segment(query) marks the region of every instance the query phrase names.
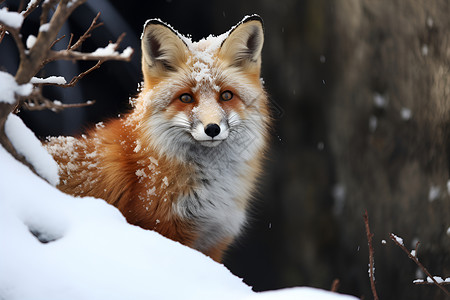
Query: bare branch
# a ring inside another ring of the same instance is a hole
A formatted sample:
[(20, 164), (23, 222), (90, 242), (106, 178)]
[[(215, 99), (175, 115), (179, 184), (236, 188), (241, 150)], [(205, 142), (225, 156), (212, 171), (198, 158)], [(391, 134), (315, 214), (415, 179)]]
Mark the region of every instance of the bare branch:
[[(61, 0), (57, 8), (48, 24), (47, 28), (44, 30), (40, 30), (33, 47), (25, 57), (21, 58), (20, 65), (15, 77), (17, 83), (20, 84), (26, 83), (41, 69), (43, 60), (47, 58), (49, 51), (49, 47), (55, 39), (62, 26), (70, 15), (79, 5), (83, 4), (87, 0), (75, 0), (70, 2), (68, 6), (68, 0)], [(43, 6), (43, 11), (41, 15), (41, 26), (47, 22), (47, 17), (50, 9), (56, 1), (46, 1)]]
[(72, 32), (70, 35), (70, 37), (69, 42), (67, 47), (66, 50), (69, 50), (72, 43), (73, 38), (74, 36)]
[(122, 33), (117, 39), (115, 45), (116, 45), (114, 49), (115, 50), (117, 50), (120, 44), (123, 40), (126, 34), (124, 33)]
[(103, 25), (103, 23), (96, 23), (101, 14), (99, 11), (98, 13), (94, 18), (91, 24), (84, 34), (79, 38), (75, 44), (71, 45), (72, 39), (73, 36), (71, 34), (71, 38), (68, 45), (67, 50), (75, 50), (81, 46), (81, 45), (85, 40), (91, 36), (91, 32), (95, 29)]
[[(21, 64), (16, 75), (16, 81), (19, 83), (26, 80), (30, 81), (33, 76), (46, 64), (55, 60), (97, 60), (96, 64), (84, 72), (72, 78), (68, 84), (57, 83), (49, 81), (34, 83), (35, 86), (40, 87), (44, 85), (55, 85), (61, 87), (72, 87), (82, 78), (94, 70), (99, 68), (103, 62), (110, 60), (129, 61), (133, 52), (130, 48), (124, 53), (117, 52), (117, 50), (125, 35), (125, 34), (120, 35), (115, 43), (111, 43), (105, 48), (98, 49), (92, 53), (83, 53), (74, 50), (80, 47), (85, 40), (91, 36), (91, 32), (96, 28), (104, 24), (102, 23), (97, 23), (100, 16), (100, 12), (95, 16), (89, 27), (81, 37), (72, 45), (73, 37), (71, 33), (69, 44), (66, 50), (55, 51), (51, 50), (53, 46), (64, 38), (64, 36), (51, 41), (50, 36), (56, 37), (57, 32), (67, 18), (78, 5), (82, 4), (85, 0), (72, 1), (71, 5), (69, 9), (67, 4), (69, 0), (61, 0), (46, 29), (39, 32), (35, 43), (28, 56), (17, 31), (12, 30), (12, 34), (15, 39), (21, 53)], [(16, 109), (22, 105), (28, 109), (34, 109), (34, 107), (39, 107), (39, 109), (50, 108), (54, 110), (58, 110), (68, 107), (79, 107), (82, 105), (60, 105), (55, 109), (53, 102), (35, 93), (32, 98), (31, 96), (26, 100), (22, 98), (16, 106)], [(51, 8), (56, 4), (56, 0), (45, 1), (43, 5), (43, 11), (41, 17), (41, 23), (46, 22), (46, 16)], [(36, 89), (40, 94), (42, 89)], [(36, 62), (41, 62), (37, 66)]]
[(49, 81), (35, 82), (33, 82), (33, 85), (38, 87), (51, 85), (66, 88), (75, 86), (78, 81), (88, 74), (97, 69), (106, 61), (103, 60), (99, 60), (96, 64), (87, 70), (83, 72), (78, 75), (73, 77), (69, 83), (57, 83)]
[(23, 102), (23, 103), (22, 107), (27, 110), (32, 111), (47, 110), (51, 110), (55, 112), (59, 112), (66, 109), (71, 108), (79, 108), (93, 105), (96, 101), (88, 101), (84, 103), (66, 104), (61, 103), (57, 101), (52, 101), (47, 99), (43, 99), (36, 105), (32, 105), (30, 104), (35, 102), (28, 103), (30, 102)]
[(364, 215), (364, 219), (367, 238), (368, 242), (369, 250), (369, 274), (371, 286), (372, 293), (374, 297), (374, 300), (378, 300), (379, 299), (377, 293), (375, 285), (374, 270), (374, 251), (372, 243), (373, 233), (370, 232), (369, 221), (367, 210), (366, 210)]
[(44, 65), (52, 61), (59, 60), (81, 60), (85, 61), (94, 60), (98, 61), (99, 60), (105, 61), (109, 60), (126, 61), (130, 61), (130, 56), (120, 55), (115, 54), (111, 55), (98, 55), (90, 53), (84, 53), (76, 51), (66, 50), (62, 50), (58, 51), (54, 51), (50, 54), (48, 59), (43, 62)]
[(44, 65), (50, 62), (57, 60), (90, 60), (105, 61), (109, 60), (124, 61), (130, 61), (132, 55), (134, 51), (128, 54), (126, 53), (118, 53), (117, 50), (125, 35), (123, 32), (118, 38), (115, 43), (110, 43), (107, 47), (113, 46), (112, 47), (113, 52), (109, 51), (101, 52), (103, 51), (97, 52), (100, 48), (92, 53), (85, 53), (71, 50), (67, 50), (51, 51), (46, 59), (41, 63)]
[(53, 48), (54, 45), (60, 41), (66, 36), (64, 35), (54, 41), (52, 43), (49, 48), (49, 49)]
[(73, 77), (71, 81), (67, 84), (62, 87), (72, 87), (81, 79), (85, 76), (90, 73), (96, 69), (98, 69), (104, 61), (105, 60), (99, 60), (94, 66), (84, 72), (81, 73), (77, 76)]
[(41, 92), (42, 92), (40, 88), (37, 88), (28, 96), (20, 98), (21, 106), (23, 108), (30, 111), (35, 111), (49, 109), (55, 112), (58, 112), (65, 109), (70, 108), (76, 108), (88, 106), (93, 105), (96, 101), (89, 101), (82, 103), (68, 104), (64, 104), (59, 101), (52, 101), (44, 97)]
[[(443, 290), (446, 295), (450, 297), (450, 292), (445, 289), (442, 284), (439, 283), (420, 262), (417, 257), (417, 252), (415, 252), (415, 255), (412, 255), (410, 251), (404, 246), (404, 244), (399, 241), (397, 236), (396, 236), (392, 233), (390, 233), (390, 236), (391, 240), (405, 252), (411, 260), (413, 260), (432, 281), (432, 282), (442, 290)], [(417, 245), (416, 243), (416, 251), (417, 249), (418, 243)]]
[[(104, 62), (108, 60), (114, 60), (129, 61), (133, 52), (132, 48), (128, 48), (120, 54), (117, 50), (125, 34), (120, 35), (115, 44), (110, 43), (107, 47), (98, 49), (93, 53), (82, 53), (76, 51), (86, 39), (90, 37), (93, 30), (103, 24), (98, 22), (99, 13), (93, 20), (86, 32), (72, 46), (73, 35), (71, 35), (68, 48), (62, 51), (54, 51), (50, 49), (65, 37), (64, 36), (57, 38), (58, 33), (73, 11), (87, 0), (70, 0), (70, 5), (68, 0), (38, 0), (33, 2), (21, 2), (20, 16), (15, 13), (11, 15), (18, 18), (26, 18), (42, 3), (39, 32), (32, 48), (27, 50), (20, 34), (21, 28), (15, 28), (14, 25), (0, 23), (0, 44), (7, 32), (10, 34), (16, 44), (20, 58), (20, 64), (14, 78), (17, 85), (28, 84), (32, 79), (46, 63), (57, 59), (80, 60), (96, 60), (96, 64), (84, 72), (76, 76), (67, 84), (57, 84), (65, 81), (48, 79), (42, 80), (35, 80), (34, 87), (30, 95), (25, 96), (15, 95), (16, 103), (8, 103), (0, 102), (0, 144), (18, 160), (28, 166), (32, 171), (36, 173), (33, 167), (14, 148), (5, 133), (5, 123), (8, 115), (22, 107), (29, 110), (35, 110), (50, 109), (54, 111), (58, 111), (68, 108), (90, 106), (95, 101), (89, 101), (85, 103), (65, 104), (58, 101), (52, 101), (42, 96), (42, 85), (49, 83), (63, 87), (72, 87), (82, 78), (99, 67)], [(55, 6), (56, 8), (49, 21), (50, 12)], [(5, 0), (0, 0), (1, 4)]]

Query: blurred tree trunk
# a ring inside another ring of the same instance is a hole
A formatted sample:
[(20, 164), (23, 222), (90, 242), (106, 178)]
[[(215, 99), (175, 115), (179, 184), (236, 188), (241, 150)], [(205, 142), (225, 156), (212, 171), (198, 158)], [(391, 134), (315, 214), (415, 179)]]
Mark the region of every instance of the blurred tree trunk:
[[(403, 237), (408, 248), (413, 249), (416, 242), (420, 241), (418, 257), (433, 275), (450, 276), (450, 199), (449, 195), (450, 129), (450, 5), (448, 0), (431, 1), (421, 0), (409, 1), (395, 0), (389, 1), (343, 0), (330, 2), (329, 33), (327, 55), (332, 73), (330, 84), (329, 105), (326, 109), (328, 114), (328, 136), (336, 174), (337, 188), (341, 192), (337, 199), (337, 217), (339, 228), (338, 264), (341, 264), (340, 275), (343, 289), (358, 288), (360, 293), (370, 298), (369, 285), (367, 274), (367, 243), (362, 224), (364, 210), (368, 209), (375, 246), (375, 262), (378, 293), (381, 299), (444, 299), (444, 294), (435, 287), (413, 286), (412, 280), (418, 276), (417, 267), (406, 255), (389, 240), (388, 233), (392, 232)], [(382, 239), (388, 240), (386, 245), (381, 243)]]

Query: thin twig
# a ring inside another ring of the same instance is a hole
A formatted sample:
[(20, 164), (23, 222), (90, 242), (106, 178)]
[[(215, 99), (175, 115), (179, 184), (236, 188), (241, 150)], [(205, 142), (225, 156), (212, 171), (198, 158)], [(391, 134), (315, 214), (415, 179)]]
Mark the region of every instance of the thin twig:
[(366, 210), (364, 215), (364, 219), (366, 232), (369, 248), (369, 274), (371, 286), (372, 293), (374, 297), (374, 300), (378, 300), (379, 299), (377, 293), (375, 285), (374, 270), (374, 251), (372, 243), (373, 233), (370, 232), (369, 221), (367, 210)]
[(126, 35), (126, 34), (124, 31), (117, 39), (115, 43), (114, 42), (115, 46), (114, 50), (117, 50), (119, 47), (121, 43)]
[(22, 107), (27, 110), (32, 111), (47, 110), (51, 110), (55, 112), (59, 112), (66, 109), (71, 108), (79, 108), (93, 105), (96, 102), (93, 100), (83, 103), (68, 104), (58, 103), (47, 99), (46, 101), (42, 102), (41, 102), (37, 105), (30, 105), (30, 103), (26, 102), (23, 103)]
[(78, 75), (73, 77), (69, 83), (60, 84), (52, 82), (48, 82), (34, 83), (35, 86), (46, 86), (51, 85), (66, 88), (70, 87), (74, 87), (78, 81), (93, 71), (99, 68), (106, 60), (99, 60), (96, 64), (87, 70), (83, 72)]
[[(108, 60), (125, 61), (130, 61), (132, 53), (129, 55), (123, 55), (116, 53), (108, 55), (100, 55), (89, 53), (80, 52), (66, 49), (67, 50), (50, 51), (46, 59), (42, 62), (42, 66), (50, 62), (57, 60), (91, 60), (104, 61)], [(118, 49), (125, 36), (125, 33), (122, 33), (117, 39), (115, 43), (113, 43), (115, 52)]]
[(38, 0), (34, 2), (33, 2), (30, 7), (27, 8), (25, 12), (24, 10), (21, 14), (23, 15), (24, 19), (25, 18), (35, 10), (39, 5), (42, 1), (43, 0)]
[(70, 35), (70, 37), (69, 42), (67, 47), (66, 50), (70, 50), (70, 49), (72, 42), (74, 36), (72, 32)]
[(51, 44), (49, 48), (49, 49), (53, 48), (53, 46), (64, 38), (65, 38), (65, 35), (62, 36), (51, 43)]
[(413, 260), (432, 281), (437, 286), (448, 296), (450, 297), (450, 292), (439, 283), (436, 280), (422, 264), (418, 259), (416, 256), (417, 254), (417, 248), (418, 244), (416, 244), (416, 251), (415, 255), (412, 255), (410, 251), (400, 242), (397, 240), (397, 236), (396, 236), (392, 233), (390, 233), (390, 236), (391, 240), (405, 252), (411, 260)]
[(76, 76), (74, 76), (70, 82), (66, 84), (60, 85), (58, 86), (65, 87), (72, 87), (81, 79), (85, 76), (90, 73), (96, 69), (98, 69), (104, 61), (105, 60), (99, 60), (94, 66)]
[(58, 101), (52, 101), (44, 97), (41, 92), (40, 88), (36, 88), (29, 96), (23, 97), (20, 98), (21, 106), (23, 108), (30, 111), (35, 111), (49, 109), (55, 112), (58, 112), (65, 109), (70, 108), (76, 108), (88, 106), (93, 105), (96, 101), (89, 101), (82, 103), (68, 104), (64, 104)]
[(72, 39), (72, 35), (67, 48), (67, 50), (75, 50), (80, 47), (83, 42), (88, 38), (91, 36), (91, 32), (95, 29), (103, 25), (103, 23), (98, 23), (97, 25), (97, 21), (100, 16), (101, 13), (99, 11), (91, 23), (91, 24), (84, 34), (79, 38), (75, 44), (71, 45)]
[(84, 60), (82, 61), (96, 60), (94, 61), (102, 60), (106, 61), (107, 60), (126, 61), (130, 61), (130, 56), (124, 56), (115, 54), (109, 55), (95, 55), (91, 53), (85, 53), (76, 51), (66, 50), (61, 50), (59, 51), (51, 51), (47, 59), (42, 62), (43, 65), (56, 60)]
[(334, 279), (332, 283), (331, 290), (329, 291), (333, 292), (337, 292), (339, 288), (340, 282), (340, 280), (338, 279)]

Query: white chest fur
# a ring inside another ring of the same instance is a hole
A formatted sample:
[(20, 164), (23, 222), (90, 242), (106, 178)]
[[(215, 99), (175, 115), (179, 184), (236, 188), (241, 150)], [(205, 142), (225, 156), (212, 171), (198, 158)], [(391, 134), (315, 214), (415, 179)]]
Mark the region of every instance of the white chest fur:
[(248, 194), (246, 187), (242, 182), (242, 175), (248, 166), (246, 162), (240, 157), (233, 155), (223, 155), (223, 151), (208, 151), (208, 153), (204, 153), (195, 157), (195, 164), (198, 171), (194, 174), (196, 183), (195, 188), (191, 189), (189, 194), (180, 198), (175, 206), (175, 211), (180, 215), (185, 218), (191, 219), (197, 226), (199, 236), (194, 248), (202, 251), (212, 246), (224, 238), (234, 238), (239, 234), (245, 224), (246, 218), (245, 206), (242, 202), (246, 200), (241, 198)]

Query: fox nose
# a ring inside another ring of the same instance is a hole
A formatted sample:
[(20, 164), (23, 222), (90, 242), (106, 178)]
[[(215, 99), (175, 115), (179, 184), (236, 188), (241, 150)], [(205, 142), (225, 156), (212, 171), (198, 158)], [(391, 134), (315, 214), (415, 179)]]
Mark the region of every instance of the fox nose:
[(219, 125), (213, 123), (209, 123), (205, 128), (205, 133), (212, 138), (213, 138), (218, 135), (219, 135), (220, 131), (220, 129)]

